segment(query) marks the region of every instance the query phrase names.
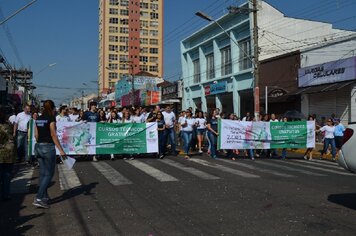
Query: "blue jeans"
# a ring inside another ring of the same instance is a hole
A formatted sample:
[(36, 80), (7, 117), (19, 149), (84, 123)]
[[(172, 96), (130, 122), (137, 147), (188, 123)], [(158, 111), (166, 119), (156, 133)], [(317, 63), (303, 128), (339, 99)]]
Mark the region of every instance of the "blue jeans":
[(165, 142), (166, 138), (165, 131), (158, 131), (159, 145), (159, 154), (162, 155), (164, 154), (165, 148), (164, 149), (165, 145)]
[(170, 140), (171, 148), (171, 152), (175, 154), (176, 152), (176, 147), (175, 132), (174, 128), (167, 128), (165, 129), (166, 135), (166, 137), (164, 145), (164, 148), (165, 150), (168, 142), (168, 137)]
[(282, 150), (282, 154), (281, 155), (282, 159), (285, 159), (287, 154), (287, 152), (286, 148), (283, 148)]
[(207, 134), (208, 134), (208, 138), (210, 142), (210, 147), (211, 157), (216, 158), (217, 156), (217, 136), (210, 131), (208, 131)]
[(190, 147), (190, 146), (192, 139), (193, 131), (182, 131), (184, 144), (184, 152), (188, 155)]
[(324, 141), (324, 146), (323, 153), (321, 154), (325, 154), (326, 153), (329, 146), (330, 145), (331, 145), (332, 151), (332, 157), (335, 158), (336, 152), (336, 148), (335, 139), (333, 138), (325, 138)]
[(17, 131), (17, 146), (18, 160), (20, 161), (24, 159), (24, 160), (29, 161), (27, 151), (27, 133), (19, 131)]
[(36, 194), (37, 199), (49, 198), (48, 197), (48, 192), (47, 192), (49, 184), (50, 184), (54, 174), (56, 161), (56, 154), (55, 145), (50, 143), (37, 143), (35, 146), (35, 154), (38, 159), (40, 166), (39, 188), (37, 195)]
[(0, 166), (0, 194), (2, 199), (8, 198), (10, 195), (10, 189), (11, 177), (14, 164), (12, 163), (1, 163)]

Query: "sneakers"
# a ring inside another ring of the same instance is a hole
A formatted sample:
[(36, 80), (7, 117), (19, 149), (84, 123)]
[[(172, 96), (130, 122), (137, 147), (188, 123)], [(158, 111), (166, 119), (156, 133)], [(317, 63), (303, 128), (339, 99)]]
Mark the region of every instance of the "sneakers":
[(199, 152), (200, 154), (204, 152), (200, 149)]
[(110, 157), (110, 158), (113, 162), (115, 159), (114, 154), (111, 154)]
[(134, 160), (135, 159), (132, 155), (132, 157), (130, 157), (130, 160)]
[(308, 160), (308, 158), (305, 154), (304, 159), (307, 160)]
[(96, 157), (97, 156), (93, 156), (93, 161), (96, 162), (98, 161)]
[(51, 207), (44, 201), (39, 199), (38, 199), (35, 198), (33, 203), (32, 204), (37, 207), (40, 208), (42, 208), (47, 209)]
[(164, 157), (164, 155), (162, 153), (159, 157), (159, 159), (163, 159)]

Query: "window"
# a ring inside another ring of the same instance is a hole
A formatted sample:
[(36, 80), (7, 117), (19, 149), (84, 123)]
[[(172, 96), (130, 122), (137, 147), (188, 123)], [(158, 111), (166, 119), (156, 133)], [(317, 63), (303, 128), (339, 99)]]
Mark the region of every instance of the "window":
[(115, 82), (109, 82), (109, 86), (110, 88), (114, 88), (115, 86)]
[(159, 19), (159, 17), (158, 13), (152, 12), (150, 14), (150, 19)]
[(118, 77), (118, 73), (114, 72), (109, 72), (109, 79), (117, 79)]
[(142, 18), (148, 18), (149, 16), (148, 12), (142, 11), (141, 10), (140, 15)]
[(128, 62), (129, 60), (128, 55), (121, 55), (119, 56), (120, 62)]
[(119, 68), (121, 69), (119, 70), (127, 70), (129, 68), (127, 64), (122, 64), (124, 63), (120, 64)]
[(148, 53), (148, 47), (140, 47), (140, 53)]
[(194, 73), (193, 71), (194, 75), (193, 73), (194, 79), (194, 83), (200, 83), (200, 63), (199, 59), (195, 60), (193, 62), (193, 67)]
[(239, 49), (240, 47), (239, 56), (239, 70), (244, 70), (248, 69), (252, 67), (251, 56), (251, 46), (250, 39), (249, 39), (239, 42)]
[(149, 60), (151, 63), (158, 63), (158, 57), (150, 57)]
[(148, 39), (146, 38), (140, 38), (140, 44), (148, 44)]
[(129, 39), (129, 37), (121, 36), (120, 35), (119, 41), (123, 43), (128, 43)]
[(116, 45), (109, 45), (109, 51), (116, 51), (117, 53), (118, 49), (118, 46)]
[(229, 47), (223, 48), (221, 51), (221, 74), (222, 76), (227, 75), (232, 73), (231, 55), (231, 50), (230, 45)]
[(122, 18), (121, 20), (120, 18), (120, 23), (123, 25), (128, 25), (129, 24), (129, 20), (127, 19)]
[(158, 4), (151, 3), (150, 7), (152, 11), (153, 10), (158, 10)]
[(129, 33), (129, 28), (127, 27), (120, 27), (120, 33)]
[(117, 14), (119, 13), (118, 9), (114, 8), (110, 8), (109, 10), (109, 14), (119, 15)]
[(150, 53), (154, 54), (158, 54), (158, 48), (150, 48)]
[(129, 11), (126, 9), (120, 9), (120, 15), (124, 16), (128, 16), (129, 15)]
[(207, 79), (209, 80), (214, 78), (215, 77), (214, 62), (214, 55), (212, 54), (210, 54), (206, 56), (207, 70)]
[(116, 24), (118, 24), (118, 18), (109, 18), (109, 23)]
[(153, 28), (158, 28), (159, 22), (157, 21), (150, 21), (150, 26)]
[(114, 63), (109, 63), (109, 67), (108, 65), (109, 70), (117, 70), (118, 68), (118, 64)]
[(118, 55), (114, 54), (109, 54), (109, 62), (113, 61), (117, 61), (118, 59)]
[(118, 27), (113, 26), (109, 26), (109, 33), (118, 33)]
[(129, 6), (129, 1), (127, 0), (121, 0), (121, 4), (119, 5), (124, 6)]
[(143, 36), (148, 36), (148, 30), (146, 29), (141, 29), (140, 31), (140, 35)]
[(140, 71), (148, 71), (148, 66), (146, 65), (140, 65)]
[(118, 36), (109, 35), (109, 42), (118, 42)]
[(148, 62), (148, 57), (146, 56), (140, 56), (139, 58), (140, 62)]
[(154, 65), (156, 66), (149, 66), (149, 71), (152, 72), (158, 72), (158, 66)]
[(144, 9), (148, 9), (148, 3), (140, 2), (140, 8)]
[(119, 5), (119, 0), (110, 0), (109, 3), (109, 5)]
[(158, 45), (158, 39), (150, 39), (150, 45)]
[(148, 25), (148, 21), (140, 20), (140, 26), (141, 28), (146, 27), (147, 29)]
[(150, 36), (158, 36), (158, 30), (150, 30)]
[(124, 46), (120, 45), (120, 52), (127, 52), (128, 50), (128, 46)]

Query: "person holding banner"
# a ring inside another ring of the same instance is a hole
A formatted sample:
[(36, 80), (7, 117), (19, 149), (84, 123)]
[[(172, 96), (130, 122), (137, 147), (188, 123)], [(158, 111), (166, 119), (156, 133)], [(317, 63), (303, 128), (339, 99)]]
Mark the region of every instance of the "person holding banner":
[(329, 145), (331, 146), (332, 152), (332, 159), (334, 162), (336, 154), (335, 135), (334, 137), (335, 128), (333, 120), (330, 118), (328, 119), (327, 120), (327, 125), (324, 126), (319, 129), (319, 132), (325, 132), (324, 143), (324, 147), (322, 153), (322, 157), (324, 156), (328, 149)]
[[(108, 123), (119, 123), (119, 118), (116, 112), (114, 110), (110, 112), (110, 117), (109, 115)], [(115, 158), (114, 154), (110, 154), (110, 158), (111, 160), (115, 160)]]
[(165, 137), (166, 139), (165, 132), (165, 123), (162, 112), (160, 111), (158, 111), (156, 120), (158, 128), (159, 146), (159, 158), (162, 159), (164, 158), (164, 154), (165, 148), (164, 149), (165, 141)]
[(207, 131), (209, 141), (210, 143), (210, 147), (211, 157), (215, 159), (217, 158), (217, 136), (219, 135), (218, 130), (218, 123), (217, 112), (218, 111), (214, 110), (211, 115), (212, 116), (207, 119), (207, 126), (208, 133)]
[(192, 114), (190, 110), (187, 110), (186, 113), (186, 117), (181, 120), (182, 132), (184, 145), (185, 159), (189, 159), (189, 151), (191, 144), (190, 146), (192, 139), (193, 131), (195, 124), (195, 120), (192, 116)]
[(55, 106), (53, 100), (46, 100), (44, 103), (44, 107), (42, 115), (38, 117), (35, 123), (35, 137), (37, 142), (35, 146), (35, 154), (37, 157), (40, 164), (40, 168), (39, 187), (37, 194), (34, 200), (33, 205), (40, 208), (49, 208), (48, 201), (49, 201), (48, 190), (49, 185), (53, 177), (55, 170), (56, 151), (55, 146), (59, 151), (60, 155), (65, 159), (66, 155), (58, 139), (56, 129)]

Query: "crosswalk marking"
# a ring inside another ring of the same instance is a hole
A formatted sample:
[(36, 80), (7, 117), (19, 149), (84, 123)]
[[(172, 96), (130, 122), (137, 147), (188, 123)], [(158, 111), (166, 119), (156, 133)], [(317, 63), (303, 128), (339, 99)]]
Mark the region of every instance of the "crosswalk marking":
[(235, 162), (223, 159), (218, 159), (221, 161), (235, 165), (240, 166), (253, 170), (264, 172), (270, 174), (272, 174), (278, 176), (290, 178), (291, 177), (295, 177), (297, 176), (287, 174), (272, 170), (258, 167), (254, 166), (239, 162)]
[(16, 194), (22, 193), (26, 193), (29, 191), (29, 187), (31, 184), (31, 179), (33, 174), (34, 168), (32, 167), (30, 168), (26, 168), (20, 169), (14, 178), (12, 179), (11, 184), (11, 193)]
[(81, 183), (74, 169), (70, 169), (70, 171), (63, 163), (62, 165), (58, 165), (59, 178), (60, 188), (62, 190), (67, 190), (81, 186)]
[(338, 166), (338, 164), (334, 162), (333, 162), (322, 160), (313, 159), (310, 161), (315, 162), (321, 163), (325, 164)]
[(125, 177), (116, 170), (110, 166), (110, 165), (105, 162), (92, 162), (92, 165), (108, 180), (111, 184), (115, 186), (132, 184), (132, 182)]
[(299, 166), (300, 167), (312, 169), (316, 170), (320, 170), (320, 171), (332, 173), (342, 175), (355, 176), (354, 174), (341, 171), (341, 170), (339, 171), (327, 169), (319, 167), (314, 166), (310, 166), (296, 163), (288, 162), (285, 163), (295, 166)]
[(260, 176), (252, 174), (239, 170), (234, 169), (217, 164), (213, 164), (209, 162), (199, 159), (189, 159), (190, 161), (195, 162), (199, 164), (213, 168), (227, 172), (232, 174), (237, 175), (248, 178), (259, 178)]
[(139, 169), (149, 175), (153, 177), (161, 182), (165, 182), (178, 181), (176, 178), (161, 171), (142, 162), (135, 160), (130, 160), (125, 162)]
[(314, 176), (318, 176), (322, 177), (327, 175), (312, 172), (310, 171), (300, 169), (289, 167), (279, 164), (261, 161), (257, 161), (254, 163), (258, 164), (268, 166), (274, 167), (287, 170), (290, 171), (300, 172), (301, 173)]
[(311, 161), (295, 160), (293, 161), (306, 164), (316, 165), (317, 166), (331, 168), (340, 170), (344, 170), (345, 169), (339, 166), (337, 166), (321, 163), (319, 163)]
[(198, 177), (202, 179), (209, 180), (213, 180), (220, 179), (219, 177), (212, 175), (191, 167), (186, 166), (178, 162), (173, 161), (168, 159), (165, 159), (161, 161), (166, 164), (181, 170), (185, 172), (189, 173)]

